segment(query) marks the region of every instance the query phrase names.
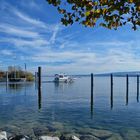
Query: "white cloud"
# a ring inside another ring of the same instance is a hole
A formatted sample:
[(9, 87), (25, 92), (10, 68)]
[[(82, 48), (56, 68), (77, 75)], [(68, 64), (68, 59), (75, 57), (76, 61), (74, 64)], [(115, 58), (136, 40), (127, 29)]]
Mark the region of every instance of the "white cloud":
[(124, 46), (128, 45), (127, 46), (132, 44), (134, 42), (132, 41), (127, 42), (129, 41), (121, 41), (115, 40), (113, 41), (111, 40), (109, 41), (95, 42), (94, 46), (95, 45), (102, 46), (107, 46), (105, 47), (110, 46), (114, 46), (112, 47), (118, 46), (119, 47)]
[(58, 25), (54, 27), (54, 30), (51, 38), (50, 39), (50, 43), (53, 44), (55, 43), (58, 31), (59, 31), (59, 25)]
[[(115, 49), (113, 50), (111, 49), (108, 51), (103, 55), (99, 53), (95, 52), (90, 52), (75, 51), (71, 52), (67, 51), (63, 52), (50, 52), (50, 51), (34, 55), (34, 56), (29, 59), (33, 62), (40, 62), (40, 65), (43, 61), (42, 67), (44, 68), (44, 72), (51, 73), (61, 72), (72, 73), (91, 73), (89, 72), (98, 73), (106, 72), (121, 71), (126, 71), (139, 70), (140, 66), (139, 67), (140, 61), (140, 60), (135, 58), (135, 54), (129, 50), (122, 51), (121, 49)], [(65, 63), (62, 65), (57, 64), (53, 65), (51, 65), (52, 63), (59, 62), (65, 62), (73, 62), (71, 63)], [(46, 65), (45, 63), (46, 61)], [(50, 61), (50, 65), (49, 63)]]
[(19, 3), (25, 8), (27, 8), (27, 4), (28, 2), (28, 7), (35, 10), (41, 10), (41, 9), (38, 4), (37, 1), (33, 0), (28, 1), (30, 0), (21, 0)]
[(0, 55), (5, 55), (9, 56), (13, 55), (13, 52), (9, 50), (4, 50), (6, 49), (0, 51)]
[(39, 33), (38, 32), (30, 31), (27, 29), (25, 29), (17, 27), (7, 24), (0, 24), (0, 32), (2, 32), (13, 36), (31, 38), (38, 38), (39, 37)]
[(46, 24), (43, 24), (45, 23), (41, 21), (36, 19), (31, 18), (25, 14), (24, 14), (21, 12), (15, 9), (14, 12), (18, 17), (27, 22), (34, 25), (39, 26), (37, 27), (47, 28)]
[(0, 42), (7, 42), (13, 45), (13, 47), (21, 50), (22, 49), (24, 53), (24, 50), (27, 51), (33, 50), (41, 47), (49, 45), (48, 44), (48, 42), (46, 40), (42, 39), (27, 40), (22, 39), (18, 38), (10, 38), (6, 39), (0, 39)]
[[(55, 43), (57, 37), (57, 33), (63, 28), (58, 24), (53, 24), (47, 25), (46, 23), (42, 22), (30, 17), (29, 16), (24, 14), (18, 10), (13, 7), (11, 8), (14, 10), (10, 12), (12, 12), (14, 11), (18, 17), (19, 18), (26, 21), (25, 23), (25, 27), (22, 25), (21, 27), (19, 23), (18, 25), (18, 19), (17, 22), (15, 18), (12, 19), (16, 21), (12, 24), (10, 23), (0, 23), (0, 33), (3, 33), (10, 36), (6, 37), (4, 37), (0, 38), (0, 42), (10, 43), (11, 44), (18, 49), (21, 48), (19, 49), (23, 51), (25, 50), (21, 47), (31, 48), (29, 47), (38, 48), (46, 46), (47, 48), (49, 44), (50, 46)], [(26, 52), (28, 50), (26, 49), (25, 49)], [(16, 25), (13, 24), (15, 24), (16, 22)]]
[[(2, 1), (2, 5), (1, 3), (0, 7), (5, 7), (1, 9), (6, 11), (4, 12), (7, 12), (11, 15), (13, 16), (14, 15), (19, 18), (19, 19), (24, 21), (25, 23), (29, 23), (36, 26), (40, 27), (45, 28), (47, 27), (45, 23), (44, 25), (44, 22), (41, 21), (30, 17), (31, 16), (24, 14), (26, 13), (20, 12), (22, 11), (17, 9), (19, 8), (17, 8), (13, 5), (10, 5), (12, 4), (5, 2), (7, 1)], [(28, 2), (29, 4), (29, 6), (31, 2), (32, 1)], [(15, 16), (14, 19), (16, 20), (18, 19), (15, 19)], [(10, 17), (8, 14), (7, 15)], [(27, 2), (26, 5), (27, 6)], [(23, 2), (22, 3), (23, 5)], [(32, 4), (33, 6), (33, 3)]]
[(54, 30), (54, 32), (59, 29), (59, 24), (58, 23), (54, 24), (48, 24), (43, 21), (39, 20), (41, 19), (34, 18), (28, 15), (23, 12), (22, 12), (14, 7), (12, 7), (12, 11), (19, 19), (24, 21), (25, 24), (38, 28), (42, 29), (43, 31), (46, 30), (48, 32), (53, 32)]

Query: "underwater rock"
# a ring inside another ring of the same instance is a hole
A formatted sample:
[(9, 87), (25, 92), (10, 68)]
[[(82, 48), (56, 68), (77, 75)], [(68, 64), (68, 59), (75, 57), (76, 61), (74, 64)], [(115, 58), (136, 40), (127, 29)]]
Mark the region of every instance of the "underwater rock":
[(109, 138), (105, 140), (123, 140), (123, 138), (118, 134), (114, 134), (116, 133), (112, 134), (113, 135)]
[(11, 137), (7, 140), (33, 140), (29, 137), (24, 135), (19, 135)]
[(125, 130), (124, 133), (123, 131), (121, 135), (122, 135), (124, 139), (129, 140), (140, 140), (140, 135), (139, 131), (138, 131), (134, 129), (129, 129)]
[(1, 131), (0, 134), (0, 140), (7, 140), (7, 135), (6, 131)]
[(60, 136), (60, 140), (68, 140), (68, 138), (66, 136), (62, 135)]
[(62, 123), (58, 122), (54, 122), (52, 123), (53, 129), (62, 130), (64, 129), (64, 125)]
[(21, 130), (19, 134), (17, 135), (24, 135), (29, 136), (33, 139), (37, 138), (36, 137), (34, 133), (32, 127), (30, 130), (29, 128), (27, 129), (28, 128), (24, 129), (26, 128), (22, 129), (21, 127)]
[(67, 135), (62, 135), (60, 136), (60, 140), (80, 140), (77, 136), (70, 134), (65, 134)]
[(51, 132), (55, 132), (56, 130), (57, 129), (51, 126), (47, 126), (48, 130)]
[(45, 136), (41, 136), (40, 135), (39, 140), (61, 140), (57, 137)]
[(82, 136), (86, 135), (90, 135), (94, 136), (98, 138), (105, 139), (109, 138), (113, 133), (110, 131), (101, 129), (87, 128), (79, 128), (75, 130), (78, 132), (76, 133), (78, 133)]
[(79, 138), (75, 136), (72, 136), (68, 139), (71, 140), (81, 140)]
[(95, 129), (93, 129), (92, 132), (92, 134), (96, 137), (104, 139), (106, 139), (112, 136), (112, 132), (107, 130)]
[(80, 137), (80, 140), (100, 140), (100, 139), (94, 136), (90, 135), (84, 135)]
[(13, 135), (18, 135), (20, 132), (20, 128), (14, 125), (6, 125), (5, 127), (1, 128), (3, 130), (7, 132), (8, 133), (15, 134)]
[(37, 127), (32, 129), (34, 130), (33, 131), (35, 136), (39, 136), (46, 135), (48, 131), (48, 129), (46, 128), (42, 128), (38, 127), (40, 128)]

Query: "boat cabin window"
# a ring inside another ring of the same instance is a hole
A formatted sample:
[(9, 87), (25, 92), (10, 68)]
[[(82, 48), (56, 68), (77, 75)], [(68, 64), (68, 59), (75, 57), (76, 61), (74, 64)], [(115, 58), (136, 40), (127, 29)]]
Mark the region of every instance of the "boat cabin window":
[(63, 75), (58, 76), (61, 78), (63, 78)]

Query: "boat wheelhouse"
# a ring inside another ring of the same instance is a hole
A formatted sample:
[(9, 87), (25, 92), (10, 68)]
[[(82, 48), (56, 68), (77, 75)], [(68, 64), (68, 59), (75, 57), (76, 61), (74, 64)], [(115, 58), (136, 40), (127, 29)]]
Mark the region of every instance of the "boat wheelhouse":
[(73, 79), (70, 77), (64, 74), (55, 74), (54, 82), (62, 82), (66, 83), (73, 82)]

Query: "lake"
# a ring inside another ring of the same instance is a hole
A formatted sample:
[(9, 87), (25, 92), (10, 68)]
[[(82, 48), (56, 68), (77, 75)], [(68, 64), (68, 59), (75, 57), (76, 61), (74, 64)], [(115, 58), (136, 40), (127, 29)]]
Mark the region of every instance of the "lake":
[[(138, 99), (137, 90), (137, 81), (136, 77), (129, 77), (129, 85), (128, 94), (126, 91), (126, 77), (114, 77), (113, 89), (113, 93), (111, 95), (110, 82), (110, 77), (94, 77), (93, 104), (91, 104), (91, 84), (90, 77), (79, 77), (72, 83), (64, 83), (56, 84), (51, 82), (49, 83), (42, 83), (41, 91), (38, 91), (35, 83), (11, 84), (7, 85), (4, 83), (0, 83), (0, 128), (15, 134), (20, 134), (20, 133), (33, 136), (34, 135), (38, 135), (46, 133), (49, 134), (61, 135), (62, 134), (74, 134), (78, 136), (87, 135), (92, 135), (97, 130), (99, 130), (99, 133), (109, 133), (109, 132), (113, 135), (112, 139), (127, 139), (134, 140), (140, 139), (140, 104)], [(51, 80), (51, 77), (43, 77), (43, 80)], [(96, 138), (101, 138), (96, 134), (95, 134)], [(106, 139), (110, 137), (105, 137), (100, 139)]]

